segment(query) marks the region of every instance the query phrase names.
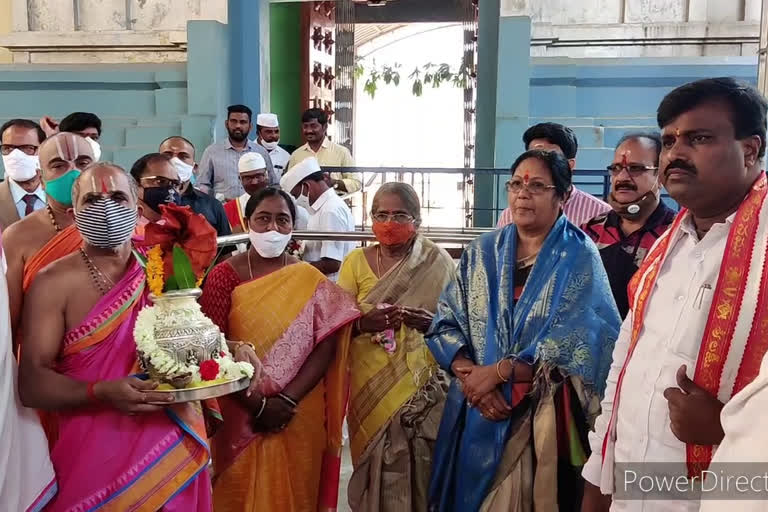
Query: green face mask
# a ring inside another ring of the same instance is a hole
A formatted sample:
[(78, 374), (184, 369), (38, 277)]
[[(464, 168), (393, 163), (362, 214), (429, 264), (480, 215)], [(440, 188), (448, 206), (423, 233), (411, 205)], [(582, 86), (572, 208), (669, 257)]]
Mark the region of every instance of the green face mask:
[(72, 206), (72, 199), (71, 197), (73, 185), (75, 181), (80, 175), (81, 171), (77, 169), (71, 169), (66, 173), (59, 177), (45, 182), (45, 189), (46, 195), (62, 205), (67, 207)]

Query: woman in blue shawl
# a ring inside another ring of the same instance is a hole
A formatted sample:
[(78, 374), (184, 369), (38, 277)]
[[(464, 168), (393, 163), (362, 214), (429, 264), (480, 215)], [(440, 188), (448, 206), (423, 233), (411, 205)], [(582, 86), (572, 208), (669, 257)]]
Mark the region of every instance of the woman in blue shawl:
[(514, 224), (479, 238), (467, 248), (459, 265), (456, 279), (443, 291), (427, 342), (438, 363), (453, 376), (438, 436), (429, 491), (429, 510), (438, 512), (579, 510), (583, 486), (579, 471), (589, 454), (587, 434), (597, 414), (621, 321), (597, 249), (585, 234), (562, 216), (562, 207), (572, 187), (569, 165), (560, 153), (532, 150), (521, 155), (512, 166), (512, 178), (507, 184)]

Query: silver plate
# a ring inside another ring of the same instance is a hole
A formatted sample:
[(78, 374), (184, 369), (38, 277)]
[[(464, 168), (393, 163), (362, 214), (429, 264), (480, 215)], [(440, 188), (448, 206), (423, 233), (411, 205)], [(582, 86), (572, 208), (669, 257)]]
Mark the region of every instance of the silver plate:
[[(153, 390), (153, 392), (162, 393), (172, 393), (175, 399), (173, 403), (179, 403), (209, 399), (218, 397), (241, 391), (247, 388), (250, 382), (249, 377), (242, 377), (241, 379), (222, 383), (210, 386), (187, 389), (173, 390)], [(157, 405), (168, 405), (168, 403), (148, 402)]]

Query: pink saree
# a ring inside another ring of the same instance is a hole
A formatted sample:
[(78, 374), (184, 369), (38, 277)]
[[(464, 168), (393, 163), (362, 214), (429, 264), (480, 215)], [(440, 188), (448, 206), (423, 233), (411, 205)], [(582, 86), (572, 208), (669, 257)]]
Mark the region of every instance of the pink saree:
[[(58, 433), (51, 455), (59, 486), (59, 492), (46, 511), (181, 511), (202, 512), (211, 510), (211, 489), (207, 468), (209, 453), (199, 404), (175, 404), (163, 412), (129, 415), (105, 405), (60, 412), (56, 414)], [(147, 301), (144, 272), (136, 260), (115, 288), (94, 307), (82, 324), (65, 335), (57, 371), (74, 379), (88, 382), (118, 379), (135, 373), (137, 368), (136, 350), (133, 333), (136, 317)]]

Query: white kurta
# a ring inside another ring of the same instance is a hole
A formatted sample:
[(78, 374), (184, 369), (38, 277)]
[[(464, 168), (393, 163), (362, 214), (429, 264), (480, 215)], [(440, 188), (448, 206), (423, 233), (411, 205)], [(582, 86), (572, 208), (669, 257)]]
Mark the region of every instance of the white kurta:
[(284, 173), (288, 166), (290, 155), (287, 151), (279, 146), (278, 146), (273, 150), (268, 152), (272, 161), (275, 171), (275, 172), (279, 179)]
[[(338, 197), (333, 189), (329, 189), (319, 197), (312, 206), (314, 211), (310, 212), (310, 216), (307, 229), (311, 231), (330, 232), (349, 232), (355, 230), (355, 222), (351, 211), (344, 201)], [(303, 257), (304, 261), (311, 263), (326, 258), (342, 262), (348, 253), (354, 249), (356, 242), (331, 241), (307, 241)], [(331, 280), (335, 282), (338, 277), (338, 272), (327, 276)]]
[(23, 407), (19, 401), (17, 385), (17, 364), (12, 352), (11, 333), (7, 285), (4, 273), (0, 277), (0, 509), (7, 511), (27, 510), (32, 504), (43, 504), (50, 499), (55, 491), (54, 472), (48, 453), (48, 443), (35, 411)]
[[(768, 436), (765, 429), (768, 424), (768, 354), (763, 359), (759, 374), (755, 380), (746, 386), (728, 402), (721, 412), (721, 421), (725, 434), (724, 439), (714, 455), (710, 468), (718, 477), (721, 482), (728, 478), (746, 477), (750, 479), (750, 486), (747, 492), (759, 499), (752, 501), (739, 500), (727, 501), (702, 500), (700, 512), (765, 512), (768, 508), (768, 490), (762, 477), (752, 482), (753, 477), (763, 475), (768, 467)], [(734, 497), (747, 495), (745, 491), (732, 493)], [(744, 463), (761, 463), (757, 467), (744, 465)], [(734, 484), (727, 487), (731, 491), (738, 490)], [(759, 490), (759, 495), (751, 494), (752, 488)], [(728, 465), (719, 466), (720, 462)]]
[[(667, 387), (676, 387), (676, 372), (681, 365), (686, 365), (689, 379), (693, 376), (729, 232), (735, 215), (724, 223), (716, 224), (700, 242), (690, 219), (683, 220), (680, 237), (672, 246), (647, 303), (645, 318), (638, 342), (624, 377), (617, 420), (616, 463), (672, 462), (684, 464), (686, 460), (685, 444), (679, 441), (671, 431), (668, 404), (662, 393)], [(633, 314), (631, 310), (623, 325), (613, 353), (613, 361), (608, 377), (601, 415), (596, 421), (595, 430), (589, 436), (592, 454), (582, 472), (586, 480), (599, 486), (601, 478), (602, 445), (612, 410), (617, 381), (629, 347)], [(610, 511), (653, 512), (673, 512), (696, 511), (699, 505), (696, 501), (614, 501)]]

